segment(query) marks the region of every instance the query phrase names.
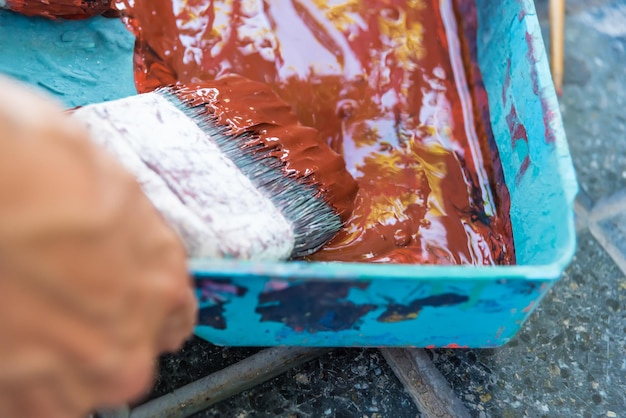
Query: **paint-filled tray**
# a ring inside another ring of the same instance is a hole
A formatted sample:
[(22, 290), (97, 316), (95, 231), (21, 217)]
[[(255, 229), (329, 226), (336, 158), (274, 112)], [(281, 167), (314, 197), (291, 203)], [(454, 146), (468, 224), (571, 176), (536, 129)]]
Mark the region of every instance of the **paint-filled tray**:
[[(458, 21), (470, 32), (475, 23), (477, 30), (475, 41), (477, 60), (489, 105), (474, 113), (478, 117), (488, 115), (510, 197), (510, 212), (517, 262), (516, 266), (438, 266), (354, 263), (209, 263), (194, 259), (192, 266), (204, 305), (197, 333), (213, 343), (231, 345), (393, 346), (446, 347), (492, 347), (504, 344), (515, 335), (521, 325), (560, 276), (572, 257), (575, 245), (573, 202), (577, 188), (534, 5), (531, 1), (496, 1), (478, 0), (476, 6), (477, 21), (472, 23), (471, 13)], [(459, 13), (468, 2), (457, 2)]]
[[(477, 0), (475, 5), (459, 0), (454, 9), (460, 18), (449, 20), (438, 36), (450, 45), (460, 40), (467, 55), (462, 79), (472, 87), (471, 111), (462, 113), (465, 120), (483, 120), (491, 141), (484, 141), (482, 153), (473, 149), (475, 158), (499, 155), (502, 164), (494, 168), (500, 184), (505, 183), (510, 195), (510, 217), (517, 265), (457, 266), (352, 262), (251, 262), (191, 260), (189, 265), (195, 277), (200, 306), (197, 334), (213, 343), (234, 346), (266, 346), (279, 345), (346, 346), (492, 347), (502, 345), (514, 336), (528, 316), (560, 276), (574, 254), (575, 241), (573, 202), (577, 187), (533, 2), (516, 0), (500, 1)], [(76, 22), (50, 22), (1, 12), (0, 17), (0, 70), (44, 87), (64, 100), (69, 107), (135, 94), (132, 85), (132, 37), (118, 21), (97, 18)], [(437, 7), (454, 14), (451, 0), (431, 0)], [(320, 37), (320, 43), (342, 45), (335, 33), (329, 38)], [(407, 54), (418, 53), (408, 42)], [(482, 196), (485, 202), (493, 200), (485, 191)], [(309, 2), (290, 2), (305, 8)], [(402, 16), (390, 16), (396, 23)], [(498, 189), (498, 179), (491, 185)]]

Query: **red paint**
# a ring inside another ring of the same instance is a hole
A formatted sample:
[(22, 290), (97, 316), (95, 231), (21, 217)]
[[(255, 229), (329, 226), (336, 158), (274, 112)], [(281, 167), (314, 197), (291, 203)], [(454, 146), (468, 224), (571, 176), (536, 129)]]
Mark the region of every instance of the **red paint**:
[(105, 13), (110, 10), (110, 6), (111, 0), (16, 0), (6, 0), (6, 7), (15, 12), (23, 14), (27, 16), (39, 16), (48, 18), (81, 19)]
[(522, 311), (522, 312), (527, 313), (531, 311), (532, 310), (535, 303), (534, 301), (531, 301), (528, 306), (525, 307)]
[[(479, 164), (471, 150), (467, 130), (476, 129), (488, 173), (494, 173), (493, 185), (499, 193), (506, 189), (500, 177), (501, 169), (489, 127), (486, 97), (477, 66), (471, 64), (474, 55), (462, 57), (468, 73), (476, 126), (465, 126), (461, 96), (454, 80), (443, 19), (455, 19), (441, 14), (439, 0), (368, 0), (339, 3), (297, 0), (281, 2), (216, 2), (193, 0), (183, 12), (175, 10), (170, 1), (135, 1), (133, 6), (126, 4), (127, 22), (137, 36), (135, 66), (138, 91), (146, 91), (175, 82), (194, 83), (219, 78), (234, 73), (266, 84), (289, 104), (302, 124), (317, 129), (324, 141), (341, 154), (359, 186), (352, 215), (336, 239), (310, 259), (321, 260), (445, 264), (509, 264), (515, 261), (508, 217), (508, 192), (496, 194), (497, 212), (493, 217), (486, 214), (477, 175)], [(462, 50), (451, 53), (462, 55), (475, 46), (462, 40)], [(475, 11), (466, 15), (475, 22)]]
[(510, 87), (510, 79), (511, 65), (511, 61), (510, 57), (508, 58), (507, 59), (507, 64), (505, 74), (505, 78), (503, 84), (502, 95), (502, 99), (503, 105), (506, 105), (507, 101), (508, 92)]
[(518, 171), (516, 175), (516, 184), (518, 185), (520, 184), (523, 177), (527, 171), (530, 166), (531, 162), (529, 155), (527, 155), (523, 160)]
[(540, 89), (539, 84), (539, 80), (537, 66), (539, 59), (538, 55), (534, 48), (534, 44), (533, 35), (527, 32), (525, 38), (528, 50), (526, 56), (531, 68), (531, 77), (533, 88), (533, 93), (539, 97), (542, 111), (544, 128), (544, 135), (546, 143), (550, 144), (555, 142), (554, 131), (551, 126), (555, 117), (555, 113), (552, 109), (547, 98), (545, 96), (545, 89)]
[(445, 348), (457, 349), (470, 348), (466, 345), (462, 346), (457, 344), (458, 343), (451, 343), (447, 345), (446, 344)]
[(518, 21), (520, 22), (526, 17), (528, 13), (526, 5), (527, 4), (523, 1), (525, 0), (518, 0), (518, 2), (520, 5), (520, 11), (518, 14)]
[[(529, 148), (529, 142), (527, 132), (525, 127), (518, 116), (516, 107), (514, 103), (511, 103), (511, 107), (505, 119), (507, 124), (511, 139), (511, 144), (512, 148), (516, 147), (519, 140), (524, 141)], [(516, 185), (519, 185), (525, 174), (530, 166), (531, 162), (529, 153), (530, 151), (528, 148), (527, 154), (522, 161), (515, 177)], [(511, 60), (509, 56), (507, 60), (507, 66), (503, 86), (502, 95), (503, 105), (506, 105), (510, 83)]]
[(552, 108), (545, 95), (542, 93), (540, 98), (542, 109), (544, 128), (544, 134), (546, 143), (551, 144), (555, 142), (556, 138), (554, 133), (554, 129), (552, 129), (552, 124), (557, 116), (555, 111)]
[[(245, 147), (255, 151), (255, 155), (264, 160), (268, 158), (278, 160), (285, 175), (294, 179), (311, 185), (345, 222), (350, 216), (357, 191), (357, 184), (347, 171), (342, 157), (327, 146), (321, 139), (318, 130), (300, 124), (288, 104), (277, 96), (267, 85), (236, 75), (230, 75), (214, 80), (180, 86), (173, 92), (181, 101), (209, 120), (215, 120), (218, 126), (228, 127), (233, 138), (238, 141), (243, 141)], [(252, 135), (242, 139), (235, 136), (244, 133)]]
[(495, 241), (501, 240), (500, 247), (492, 246), (491, 251), (496, 253), (495, 259), (500, 260), (504, 258), (497, 254), (506, 251), (511, 251), (508, 255), (508, 264), (515, 264), (515, 256), (512, 239), (512, 227), (509, 216), (510, 206), (510, 196), (505, 180), (499, 153), (491, 127), (491, 119), (487, 94), (483, 81), (478, 59), (477, 37), (478, 29), (478, 18), (475, 0), (455, 0), (455, 14), (459, 27), (459, 38), (467, 76), (468, 88), (471, 94), (474, 113), (475, 127), (479, 138), (482, 151), (493, 164), (489, 166), (491, 188), (495, 191), (494, 196), (497, 212), (497, 216), (491, 217), (491, 234)]
[[(516, 149), (517, 142), (521, 140), (526, 143), (527, 147), (529, 147), (529, 143), (526, 129), (519, 119), (515, 105), (512, 102), (510, 110), (506, 117), (507, 124), (511, 138), (511, 146)], [(530, 165), (531, 161), (529, 153), (530, 149), (527, 149), (527, 154), (524, 158), (516, 175), (516, 184), (519, 185), (523, 177)]]
[(516, 108), (514, 104), (512, 104), (509, 112), (506, 117), (507, 124), (511, 138), (511, 144), (514, 148), (518, 140), (521, 140), (528, 144), (528, 139), (527, 132), (524, 125), (523, 125), (518, 116)]
[(429, 345), (428, 345), (424, 348), (429, 349), (433, 349), (437, 347), (433, 344)]
[(534, 47), (533, 35), (526, 31), (525, 40), (527, 45), (528, 51), (527, 49), (526, 57), (530, 65), (531, 69), (531, 79), (533, 88), (533, 92), (537, 97), (539, 94), (539, 87), (538, 74), (535, 69), (539, 58), (536, 54)]
[(499, 327), (494, 338), (497, 339), (499, 339), (506, 328), (504, 327)]

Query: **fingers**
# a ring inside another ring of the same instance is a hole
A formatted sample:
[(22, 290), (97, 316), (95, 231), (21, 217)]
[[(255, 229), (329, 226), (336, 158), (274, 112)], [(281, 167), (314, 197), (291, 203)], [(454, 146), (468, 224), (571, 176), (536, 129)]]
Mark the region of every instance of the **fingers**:
[(192, 332), (196, 318), (197, 304), (191, 280), (187, 270), (187, 262), (185, 250), (179, 238), (164, 222), (156, 210), (144, 195), (138, 195), (137, 201), (132, 202), (139, 219), (130, 219), (129, 229), (134, 225), (140, 225), (140, 219), (150, 221), (150, 228), (143, 224), (140, 230), (145, 231), (149, 229), (150, 233), (137, 233), (138, 240), (133, 249), (133, 259), (141, 260), (141, 264), (147, 268), (145, 279), (139, 286), (144, 287), (139, 293), (143, 295), (148, 295), (147, 299), (138, 296), (137, 302), (144, 299), (147, 306), (142, 309), (146, 312), (154, 319), (155, 328), (150, 330), (157, 352), (172, 351), (178, 349), (184, 341)]
[(3, 93), (0, 97), (0, 128), (4, 126), (11, 125), (16, 128), (33, 124), (39, 124), (49, 115), (57, 115), (61, 112), (63, 108), (56, 100), (44, 95), (40, 91), (21, 83), (19, 83), (0, 74), (0, 89)]
[(12, 409), (17, 412), (16, 418), (55, 418), (78, 417), (82, 410), (71, 408), (70, 405), (63, 402), (63, 397), (59, 396), (59, 389), (52, 380), (48, 381), (41, 379), (39, 380), (31, 381), (21, 387), (16, 387), (11, 396)]
[(173, 352), (179, 350), (184, 342), (191, 334), (197, 318), (197, 301), (192, 289), (186, 289), (178, 308), (168, 317), (167, 317), (163, 325), (161, 333), (157, 341), (157, 348), (159, 352)]
[(136, 401), (148, 394), (153, 384), (156, 371), (156, 355), (151, 347), (140, 348), (129, 354), (124, 368), (120, 369), (109, 381), (103, 389), (101, 397), (104, 406), (114, 406), (129, 402)]
[[(58, 356), (51, 355), (51, 350), (38, 350), (23, 353), (16, 359), (17, 363), (33, 360), (28, 366), (28, 370), (24, 370), (16, 377), (4, 379), (0, 382), (0, 416), (4, 418), (56, 418), (81, 417), (90, 410), (94, 402), (94, 394), (88, 388), (81, 384), (80, 380), (76, 374), (72, 372), (72, 366), (66, 363)], [(46, 361), (42, 362), (43, 357)]]
[[(144, 195), (135, 180), (110, 157), (88, 142), (84, 131), (67, 121), (55, 105), (31, 92), (24, 92), (0, 79), (0, 87), (6, 94), (0, 97), (0, 334), (6, 338), (0, 340), (0, 418), (23, 417), (74, 417), (100, 406), (111, 406), (144, 396), (154, 377), (156, 357), (163, 352), (176, 350), (192, 332), (196, 317), (197, 303), (187, 270), (185, 250), (180, 240)], [(3, 142), (13, 142), (10, 151)], [(10, 104), (2, 97), (11, 97)]]
[(69, 384), (58, 378), (67, 375), (59, 373), (49, 378), (44, 377), (26, 381), (7, 387), (0, 387), (0, 415), (4, 418), (82, 418), (92, 410), (94, 402), (93, 397), (75, 381)]

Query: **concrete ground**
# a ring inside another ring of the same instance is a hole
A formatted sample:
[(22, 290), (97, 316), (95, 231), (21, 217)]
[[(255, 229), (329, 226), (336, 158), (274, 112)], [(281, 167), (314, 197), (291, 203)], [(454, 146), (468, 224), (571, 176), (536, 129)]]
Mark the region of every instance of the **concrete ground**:
[[(566, 130), (581, 189), (576, 207), (579, 249), (571, 266), (514, 340), (503, 348), (491, 350), (432, 350), (427, 353), (474, 417), (496, 417), (626, 417), (626, 112), (626, 0), (569, 0), (567, 4), (565, 77), (561, 106)], [(414, 417), (421, 414), (378, 350), (340, 349), (223, 402), (195, 416), (282, 417), (326, 416), (331, 417)], [(156, 396), (234, 362), (254, 351), (214, 347), (197, 339), (187, 345), (180, 355), (164, 357)], [(536, 5), (547, 37), (547, 0), (539, 0)]]

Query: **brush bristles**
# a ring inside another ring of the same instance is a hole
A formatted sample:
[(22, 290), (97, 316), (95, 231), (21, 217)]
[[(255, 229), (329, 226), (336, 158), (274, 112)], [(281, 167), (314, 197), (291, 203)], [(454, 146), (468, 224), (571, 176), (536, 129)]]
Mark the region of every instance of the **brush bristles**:
[(285, 173), (283, 162), (271, 155), (271, 149), (263, 147), (250, 147), (246, 145), (254, 134), (248, 133), (234, 135), (229, 132), (230, 126), (219, 125), (203, 106), (191, 106), (177, 97), (174, 88), (168, 87), (155, 90), (193, 120), (221, 150), (250, 180), (258, 190), (265, 194), (289, 222), (293, 225), (295, 242), (291, 257), (296, 258), (307, 256), (317, 251), (333, 237), (342, 228), (342, 221), (334, 209), (323, 198), (318, 188), (313, 184), (309, 184), (303, 179), (292, 178)]

